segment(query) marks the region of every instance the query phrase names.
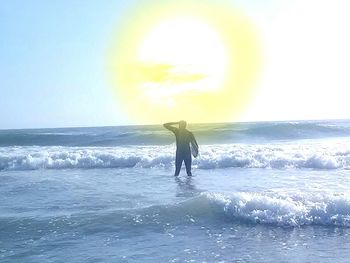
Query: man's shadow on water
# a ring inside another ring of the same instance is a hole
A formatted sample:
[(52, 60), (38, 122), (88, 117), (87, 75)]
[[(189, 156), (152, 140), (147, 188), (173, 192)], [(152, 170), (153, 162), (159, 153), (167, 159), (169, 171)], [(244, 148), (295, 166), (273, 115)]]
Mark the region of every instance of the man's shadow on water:
[(199, 195), (202, 191), (196, 188), (195, 184), (194, 183), (194, 179), (190, 176), (188, 176), (184, 179), (180, 179), (180, 178), (176, 176), (175, 179), (176, 184), (177, 182), (176, 197), (193, 197)]

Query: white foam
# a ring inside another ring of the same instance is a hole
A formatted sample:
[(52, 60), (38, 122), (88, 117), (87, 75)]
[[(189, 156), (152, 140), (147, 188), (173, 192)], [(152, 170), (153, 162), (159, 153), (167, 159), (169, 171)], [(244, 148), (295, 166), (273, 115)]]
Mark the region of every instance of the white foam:
[(208, 193), (204, 194), (210, 201), (221, 208), (232, 219), (245, 221), (251, 223), (270, 224), (284, 226), (323, 225), (341, 226), (350, 227), (350, 195), (323, 194), (311, 193), (297, 193), (291, 194), (239, 192), (230, 194), (214, 193)]
[[(145, 168), (156, 167), (171, 167), (174, 165), (175, 145), (166, 146), (144, 146), (114, 147), (40, 147), (36, 146), (20, 147), (4, 147), (0, 148), (0, 170), (56, 169), (91, 168), (112, 168), (135, 167)], [(210, 169), (236, 167), (249, 168), (275, 168), (279, 169), (294, 168), (335, 169), (350, 169), (350, 143), (327, 143), (313, 144), (283, 144), (277, 145), (259, 144), (237, 144), (205, 145), (200, 147), (200, 154), (199, 158), (193, 160), (193, 167), (200, 169)]]

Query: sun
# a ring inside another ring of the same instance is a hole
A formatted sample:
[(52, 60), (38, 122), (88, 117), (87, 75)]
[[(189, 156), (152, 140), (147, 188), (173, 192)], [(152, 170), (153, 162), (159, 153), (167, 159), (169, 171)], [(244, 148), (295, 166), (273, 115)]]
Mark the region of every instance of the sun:
[(252, 93), (259, 66), (259, 47), (255, 28), (247, 18), (230, 7), (218, 5), (213, 2), (207, 2), (187, 1), (174, 4), (167, 2), (155, 3), (143, 6), (142, 10), (134, 9), (127, 16), (118, 31), (108, 54), (108, 64), (117, 98), (122, 107), (130, 117), (140, 123), (157, 123), (172, 120), (184, 119), (190, 122), (211, 122), (232, 121), (247, 103), (249, 98)]
[[(176, 17), (163, 21), (158, 25), (151, 29), (141, 44), (137, 56), (138, 61), (143, 69), (140, 69), (143, 74), (138, 88), (145, 97), (153, 106), (171, 109), (177, 112), (177, 107), (182, 107), (184, 98), (189, 97), (194, 101), (193, 97), (213, 91), (221, 88), (227, 66), (227, 55), (223, 44), (216, 31), (202, 21), (192, 17)], [(210, 54), (207, 50), (211, 50)]]

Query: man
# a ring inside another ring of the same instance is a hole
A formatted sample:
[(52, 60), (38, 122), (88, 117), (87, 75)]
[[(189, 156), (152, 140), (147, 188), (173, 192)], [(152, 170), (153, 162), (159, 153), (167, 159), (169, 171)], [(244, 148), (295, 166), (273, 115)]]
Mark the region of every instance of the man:
[[(190, 142), (195, 149), (196, 147), (196, 153), (193, 155), (196, 157), (198, 153), (198, 145), (193, 134), (185, 128), (187, 124), (182, 120), (178, 122), (173, 122), (165, 123), (163, 126), (174, 133), (176, 138), (176, 147), (177, 147), (176, 151), (175, 168), (175, 176), (179, 175), (183, 160), (185, 162), (186, 171), (188, 176), (192, 176), (191, 169), (191, 165), (192, 161), (190, 144)], [(171, 125), (176, 125), (178, 124), (179, 128), (174, 127)]]

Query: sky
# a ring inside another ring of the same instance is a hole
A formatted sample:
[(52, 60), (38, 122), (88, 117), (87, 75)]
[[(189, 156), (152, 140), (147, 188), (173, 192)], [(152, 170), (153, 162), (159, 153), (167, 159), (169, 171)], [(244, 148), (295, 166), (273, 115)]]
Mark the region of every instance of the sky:
[[(140, 6), (145, 1), (29, 1), (5, 0), (0, 5), (0, 129), (21, 128), (99, 126), (136, 124), (121, 107), (121, 98), (116, 98), (106, 68), (107, 51), (116, 33), (121, 20), (125, 18), (126, 11), (131, 5)], [(345, 0), (300, 0), (266, 1), (250, 0), (230, 1), (223, 1), (242, 11), (258, 28), (263, 59), (254, 94), (245, 109), (235, 121), (254, 121), (350, 118), (347, 108), (350, 91), (350, 32), (348, 28), (350, 21), (350, 4)]]

